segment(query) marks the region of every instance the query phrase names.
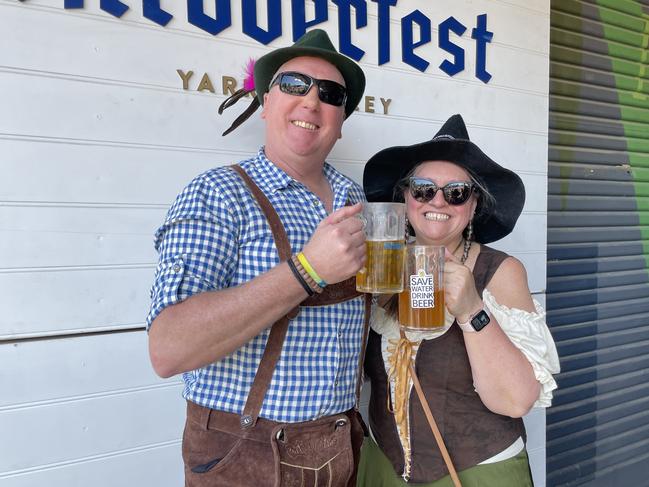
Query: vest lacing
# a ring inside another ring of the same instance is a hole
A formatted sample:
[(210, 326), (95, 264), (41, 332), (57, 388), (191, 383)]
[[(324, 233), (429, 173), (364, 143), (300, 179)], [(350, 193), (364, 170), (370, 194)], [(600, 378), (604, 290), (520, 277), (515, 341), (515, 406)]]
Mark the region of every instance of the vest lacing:
[(398, 340), (389, 338), (387, 350), (390, 354), (388, 359), (389, 367), (387, 377), (388, 392), (391, 388), (391, 381), (394, 380), (394, 401), (391, 401), (391, 393), (387, 397), (387, 408), (394, 416), (404, 453), (404, 470), (402, 476), (406, 482), (410, 476), (411, 464), (411, 453), (409, 433), (408, 401), (412, 382), (408, 373), (409, 363), (414, 360), (414, 356), (419, 343), (408, 340), (404, 334)]

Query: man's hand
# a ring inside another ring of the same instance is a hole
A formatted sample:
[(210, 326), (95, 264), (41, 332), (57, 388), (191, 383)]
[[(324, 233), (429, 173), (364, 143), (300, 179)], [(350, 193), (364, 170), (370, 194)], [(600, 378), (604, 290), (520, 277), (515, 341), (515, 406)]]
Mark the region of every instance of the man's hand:
[(340, 282), (354, 275), (364, 266), (366, 257), (365, 236), (361, 220), (356, 217), (362, 210), (362, 204), (358, 203), (352, 206), (347, 206), (332, 213), (320, 222), (311, 238), (302, 251), (309, 262), (319, 276), (329, 284)]

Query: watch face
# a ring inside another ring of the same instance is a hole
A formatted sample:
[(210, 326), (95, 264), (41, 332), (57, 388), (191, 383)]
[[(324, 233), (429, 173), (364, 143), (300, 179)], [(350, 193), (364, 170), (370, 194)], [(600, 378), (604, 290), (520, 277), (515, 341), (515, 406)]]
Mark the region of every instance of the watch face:
[(489, 316), (485, 310), (481, 310), (478, 314), (475, 315), (471, 321), (472, 327), (477, 331), (482, 330), (488, 323), (489, 325), (490, 320)]

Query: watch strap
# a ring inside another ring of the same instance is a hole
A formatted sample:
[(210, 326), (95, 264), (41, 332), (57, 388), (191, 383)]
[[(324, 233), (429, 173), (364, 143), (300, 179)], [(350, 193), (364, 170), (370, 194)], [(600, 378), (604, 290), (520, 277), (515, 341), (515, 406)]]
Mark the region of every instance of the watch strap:
[(479, 331), (485, 327), (491, 320), (491, 316), (487, 310), (483, 307), (475, 313), (471, 315), (468, 321), (460, 323), (458, 320), (458, 325), (463, 332), (470, 333), (475, 333)]
[(472, 326), (470, 322), (470, 321), (463, 323), (459, 323), (458, 321), (458, 325), (463, 332), (470, 333), (476, 333), (476, 331)]

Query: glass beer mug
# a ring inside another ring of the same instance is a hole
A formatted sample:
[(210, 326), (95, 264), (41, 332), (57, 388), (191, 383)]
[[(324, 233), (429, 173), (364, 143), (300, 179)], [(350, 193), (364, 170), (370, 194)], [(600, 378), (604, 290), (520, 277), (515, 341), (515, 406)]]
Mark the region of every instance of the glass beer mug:
[(361, 217), (363, 221), (366, 238), (366, 264), (356, 275), (356, 286), (358, 291), (366, 293), (397, 293), (403, 291), (403, 270), (405, 250), (405, 203), (365, 203)]
[(420, 245), (408, 245), (406, 249), (405, 266), (405, 287), (403, 292), (399, 294), (399, 322), (403, 328), (414, 331), (431, 330), (444, 326), (445, 322), (444, 290), (443, 281), (443, 272), (445, 257), (445, 250), (444, 246)]

